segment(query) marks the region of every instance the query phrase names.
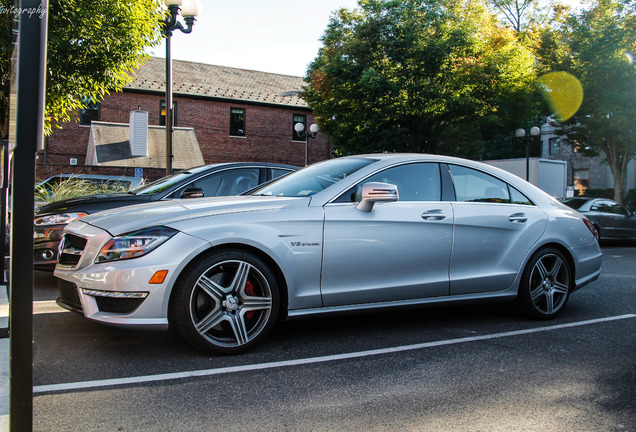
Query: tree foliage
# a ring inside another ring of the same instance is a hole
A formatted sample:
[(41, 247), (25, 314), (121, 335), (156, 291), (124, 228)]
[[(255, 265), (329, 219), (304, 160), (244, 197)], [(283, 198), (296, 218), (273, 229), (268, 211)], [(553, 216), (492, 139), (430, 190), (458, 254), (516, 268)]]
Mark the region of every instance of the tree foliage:
[(467, 147), (467, 139), (474, 143), (484, 143), (512, 130), (536, 108), (534, 96), (535, 60), (531, 51), (518, 42), (515, 32), (500, 26), (481, 0), (456, 1), (451, 0), (361, 0), (358, 8), (351, 10), (343, 9), (333, 16), (323, 38), (324, 46), (309, 68), (306, 79), (308, 83), (303, 96), (317, 116), (322, 130), (330, 135), (338, 153), (381, 151), (433, 152), (478, 157), (473, 153), (479, 146)]
[(490, 0), (491, 5), (503, 16), (504, 21), (508, 23), (516, 32), (521, 32), (529, 28), (539, 25), (544, 18), (542, 11), (542, 7), (539, 0)]
[[(53, 128), (72, 119), (78, 110), (84, 108), (88, 102), (99, 102), (108, 92), (120, 90), (129, 80), (129, 73), (145, 61), (144, 49), (160, 42), (160, 22), (163, 18), (162, 0), (50, 0), (48, 15), (47, 71), (46, 80), (45, 115), (45, 132), (49, 135)], [(3, 40), (0, 50), (3, 93), (10, 77), (5, 76), (5, 65), (8, 69), (11, 50), (10, 37)], [(1, 24), (3, 33), (10, 32), (12, 15), (4, 13)], [(3, 125), (8, 113), (6, 107), (0, 107)], [(3, 10), (8, 11), (13, 2), (9, 0), (1, 0), (8, 7)]]
[(71, 120), (72, 116), (88, 102), (99, 102), (108, 92), (120, 90), (129, 80), (129, 73), (140, 65), (145, 59), (144, 49), (160, 42), (160, 22), (164, 13), (160, 7), (163, 2), (159, 0), (51, 0), (49, 7), (47, 58), (48, 71), (46, 88), (46, 128), (49, 133), (52, 126)]
[(599, 0), (591, 8), (571, 17), (558, 32), (547, 39), (553, 43), (557, 41), (562, 47), (559, 52), (547, 58), (554, 70), (564, 70), (579, 78), (583, 88), (584, 97), (580, 108), (574, 116), (562, 123), (563, 132), (578, 151), (588, 155), (604, 155), (614, 178), (614, 199), (622, 201), (627, 162), (636, 158), (636, 69), (633, 58), (636, 53), (636, 5), (633, 1)]

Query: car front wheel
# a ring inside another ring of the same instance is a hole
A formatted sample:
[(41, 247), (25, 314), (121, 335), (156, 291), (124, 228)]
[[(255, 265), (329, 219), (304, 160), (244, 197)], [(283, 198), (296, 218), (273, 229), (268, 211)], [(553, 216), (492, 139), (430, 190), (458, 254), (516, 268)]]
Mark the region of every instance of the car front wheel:
[(270, 331), (275, 323), (279, 308), (279, 293), (275, 276), (264, 262), (253, 254), (240, 250), (223, 250), (214, 252), (198, 258), (186, 270), (175, 286), (171, 303), (170, 321), (181, 336), (198, 349), (218, 354), (233, 354), (245, 351), (263, 339)]
[(536, 252), (530, 260), (522, 276), (517, 302), (523, 313), (535, 319), (549, 319), (558, 315), (565, 307), (571, 290), (572, 280), (572, 273), (569, 263), (561, 252), (553, 248), (547, 248)]

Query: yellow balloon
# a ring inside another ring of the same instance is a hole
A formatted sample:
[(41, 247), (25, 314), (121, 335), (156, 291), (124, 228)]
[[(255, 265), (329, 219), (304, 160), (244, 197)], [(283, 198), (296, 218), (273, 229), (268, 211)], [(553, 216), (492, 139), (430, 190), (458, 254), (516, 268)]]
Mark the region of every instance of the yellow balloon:
[(583, 99), (583, 89), (578, 79), (572, 75), (566, 72), (551, 72), (539, 78), (540, 89), (545, 99), (557, 120), (561, 123), (573, 116), (579, 108)]

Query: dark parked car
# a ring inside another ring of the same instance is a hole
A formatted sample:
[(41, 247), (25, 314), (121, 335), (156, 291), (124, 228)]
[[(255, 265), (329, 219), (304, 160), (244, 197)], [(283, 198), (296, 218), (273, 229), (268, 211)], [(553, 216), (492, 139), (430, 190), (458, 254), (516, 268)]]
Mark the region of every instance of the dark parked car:
[(560, 200), (565, 204), (581, 213), (591, 221), (595, 229), (595, 236), (599, 239), (636, 239), (636, 214), (620, 204), (610, 199), (602, 198), (573, 197)]
[(298, 169), (298, 167), (288, 165), (265, 163), (223, 163), (196, 167), (181, 171), (126, 193), (88, 196), (58, 201), (41, 207), (35, 212), (34, 229), (34, 268), (52, 271), (57, 261), (57, 252), (63, 228), (72, 221), (92, 213), (130, 205), (163, 200), (237, 195), (264, 183)]

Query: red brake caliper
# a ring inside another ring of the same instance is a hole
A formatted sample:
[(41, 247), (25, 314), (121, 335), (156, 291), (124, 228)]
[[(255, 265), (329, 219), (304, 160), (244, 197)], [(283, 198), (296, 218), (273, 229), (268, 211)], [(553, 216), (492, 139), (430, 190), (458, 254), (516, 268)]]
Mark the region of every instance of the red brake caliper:
[[(252, 282), (248, 279), (245, 286), (245, 290), (244, 291), (246, 295), (251, 296), (256, 296), (256, 291)], [(245, 314), (245, 320), (249, 320), (253, 318), (256, 312), (254, 311), (250, 311)]]

